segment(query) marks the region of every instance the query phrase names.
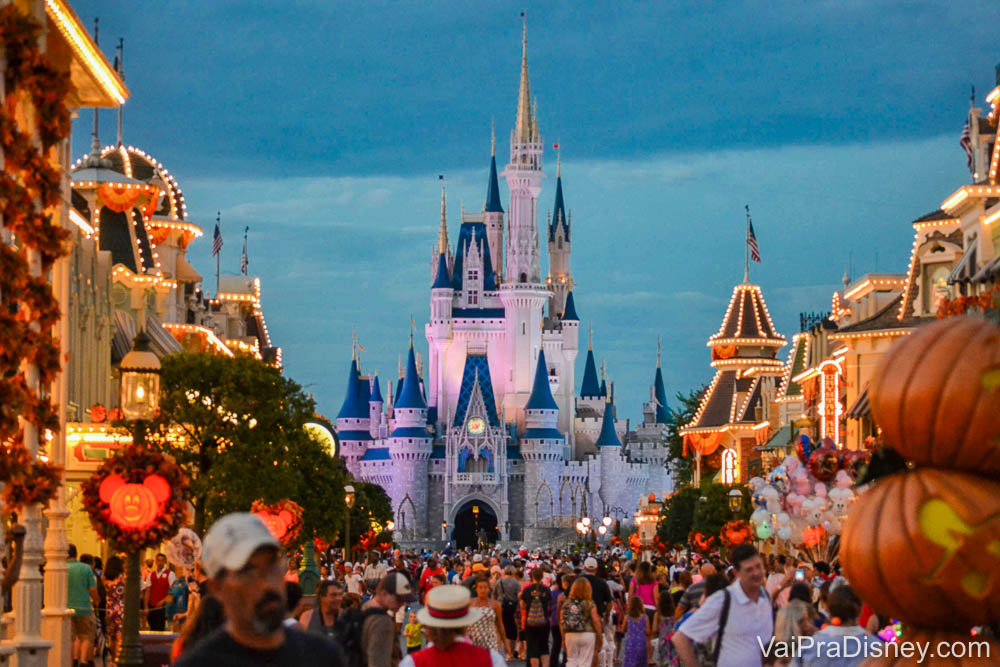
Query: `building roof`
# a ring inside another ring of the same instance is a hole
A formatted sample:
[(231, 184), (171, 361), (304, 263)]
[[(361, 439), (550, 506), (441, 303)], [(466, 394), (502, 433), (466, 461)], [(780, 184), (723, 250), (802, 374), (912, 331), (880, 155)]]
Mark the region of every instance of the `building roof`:
[(428, 431), (427, 427), (397, 427), (392, 432), (390, 437), (395, 438), (428, 439), (432, 437), (431, 433)]
[(926, 318), (908, 317), (901, 320), (897, 317), (904, 294), (900, 294), (868, 319), (843, 327), (830, 336), (834, 338), (848, 337), (855, 334), (862, 334), (875, 331), (897, 329), (905, 329), (913, 327), (922, 322), (933, 319), (932, 317)]
[(502, 306), (497, 308), (453, 308), (451, 316), (455, 319), (502, 319), (505, 315), (505, 311)]
[(478, 244), (483, 254), (483, 290), (488, 291), (493, 291), (497, 289), (496, 278), (493, 268), (486, 228), (484, 222), (468, 221), (463, 221), (460, 228), (452, 274), (452, 287), (456, 290), (462, 289), (464, 259), (467, 245), (471, 251)]
[(570, 236), (570, 230), (568, 217), (566, 213), (562, 188), (561, 176), (558, 176), (556, 185), (555, 203), (551, 221), (549, 225), (549, 241), (555, 241), (555, 234), (558, 226), (563, 226), (565, 239), (569, 242)]
[(485, 206), (485, 212), (496, 212), (503, 213), (504, 209), (502, 208), (498, 181), (495, 153), (491, 158), (491, 162)]
[(443, 445), (432, 445), (432, 451), (430, 457), (431, 461), (432, 460), (446, 459), (446, 446), (442, 444)]
[(561, 318), (564, 321), (579, 321), (576, 309), (574, 296), (572, 291), (568, 291), (563, 314)]
[(508, 460), (512, 460), (519, 461), (523, 460), (523, 456), (521, 452), (520, 447), (514, 444), (506, 446), (506, 456)]
[(667, 402), (664, 383), (659, 363), (656, 368), (654, 380), (654, 396), (657, 403), (655, 413), (656, 423), (665, 424), (670, 421), (670, 411)]
[(731, 299), (719, 331), (709, 338), (709, 344), (728, 345), (740, 340), (755, 345), (781, 347), (787, 342), (781, 334), (777, 333), (769, 314), (760, 287), (752, 284), (742, 283), (734, 287)]
[(592, 348), (588, 350), (580, 396), (585, 398), (601, 396), (601, 392), (597, 374), (596, 365)]
[(384, 402), (383, 399), (380, 388), (380, 382), (377, 375), (375, 375), (372, 380), (370, 396), (369, 397), (369, 402)]
[(339, 430), (338, 428), (337, 434), (340, 441), (372, 441), (373, 438), (368, 430)]
[(720, 370), (716, 374), (693, 420), (684, 427), (688, 429), (709, 428), (717, 428), (742, 421), (747, 410), (739, 411), (740, 407), (737, 403), (738, 394), (749, 391), (757, 379), (748, 377), (738, 378), (735, 370)]
[(361, 381), (356, 358), (351, 360), (346, 395), (341, 408), (337, 416), (338, 419), (345, 418), (352, 418), (357, 419), (369, 417), (368, 392)]
[(440, 252), (438, 259), (438, 264), (435, 279), (432, 285), (432, 289), (452, 288), (451, 280), (448, 273), (447, 261), (444, 254)]
[(912, 224), (942, 220), (953, 219), (954, 215), (948, 213), (941, 209), (936, 210), (925, 214), (914, 220)]
[(529, 428), (520, 437), (523, 439), (540, 439), (563, 440), (564, 438), (563, 434), (555, 428)]
[(533, 386), (530, 396), (525, 408), (529, 410), (558, 410), (558, 406), (552, 396), (549, 381), (548, 370), (545, 359), (544, 350), (539, 350), (539, 352)]
[(100, 210), (99, 237), (99, 249), (111, 252), (112, 265), (120, 264), (137, 274), (143, 273), (137, 265), (134, 249), (129, 229), (130, 223), (126, 213), (113, 211), (103, 206)]
[(420, 377), (416, 368), (415, 353), (411, 343), (408, 354), (406, 373), (403, 380), (401, 388), (394, 407), (396, 408), (419, 409), (426, 409), (426, 404), (420, 386)]
[(596, 447), (621, 447), (622, 444), (614, 428), (614, 405), (609, 400), (606, 404), (603, 417), (601, 432), (596, 442)]
[(460, 426), (464, 424), (467, 412), (473, 396), (473, 390), (477, 383), (490, 424), (494, 427), (499, 427), (500, 423), (497, 413), (487, 355), (468, 355), (466, 358), (453, 425)]
[(364, 454), (360, 459), (360, 461), (382, 461), (391, 460), (391, 456), (387, 447), (371, 447), (366, 450)]
[(796, 382), (792, 379), (807, 369), (808, 361), (808, 351), (809, 339), (807, 334), (798, 334), (793, 339), (793, 347), (789, 355), (789, 359), (785, 382), (782, 386), (782, 395), (786, 397), (799, 397), (802, 393), (802, 387), (800, 383)]

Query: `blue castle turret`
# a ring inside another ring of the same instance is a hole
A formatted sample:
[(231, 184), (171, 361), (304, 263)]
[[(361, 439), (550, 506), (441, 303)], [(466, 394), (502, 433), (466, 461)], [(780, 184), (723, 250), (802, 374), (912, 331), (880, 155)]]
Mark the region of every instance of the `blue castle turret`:
[(369, 393), (367, 383), (361, 379), (356, 356), (351, 362), (345, 398), (336, 419), (338, 435), (340, 441), (342, 454), (349, 470), (352, 474), (357, 475), (357, 466), (359, 461), (365, 454), (372, 441), (370, 429)]

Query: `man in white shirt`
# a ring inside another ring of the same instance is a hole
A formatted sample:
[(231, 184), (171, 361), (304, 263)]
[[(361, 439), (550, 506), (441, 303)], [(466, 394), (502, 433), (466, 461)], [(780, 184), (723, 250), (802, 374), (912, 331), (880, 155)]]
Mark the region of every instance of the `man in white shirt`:
[(348, 593), (358, 595), (362, 595), (362, 587), (364, 579), (361, 565), (358, 565), (351, 568), (344, 567), (347, 571), (345, 574), (344, 580)]
[(772, 604), (764, 588), (765, 572), (762, 560), (755, 548), (750, 545), (741, 545), (733, 549), (730, 559), (736, 571), (736, 580), (725, 589), (710, 596), (692, 616), (687, 619), (672, 636), (682, 667), (697, 667), (698, 663), (693, 643), (704, 644), (714, 636), (718, 646), (718, 667), (745, 667), (762, 664), (762, 645), (766, 647), (773, 633)]

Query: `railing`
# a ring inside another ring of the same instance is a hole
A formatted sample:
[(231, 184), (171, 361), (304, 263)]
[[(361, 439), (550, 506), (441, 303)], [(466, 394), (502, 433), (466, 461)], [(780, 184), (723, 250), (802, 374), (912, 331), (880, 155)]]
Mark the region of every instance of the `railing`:
[(495, 484), (499, 481), (497, 473), (469, 473), (462, 472), (454, 474), (454, 482), (458, 484)]

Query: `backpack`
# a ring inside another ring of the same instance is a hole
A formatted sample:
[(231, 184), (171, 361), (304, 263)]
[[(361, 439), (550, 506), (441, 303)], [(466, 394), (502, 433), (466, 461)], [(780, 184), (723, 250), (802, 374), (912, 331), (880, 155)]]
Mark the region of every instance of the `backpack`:
[(569, 599), (563, 604), (562, 611), (563, 633), (578, 632), (588, 632), (589, 609), (584, 600), (574, 599)]
[(365, 621), (369, 617), (387, 613), (382, 608), (372, 607), (363, 610), (358, 607), (352, 607), (343, 613), (338, 620), (335, 630), (335, 636), (344, 650), (347, 659), (346, 666), (351, 667), (363, 667), (364, 663), (362, 644), (362, 632)]
[(537, 587), (531, 594), (531, 601), (528, 608), (525, 620), (525, 625), (529, 627), (534, 627), (547, 626), (549, 622), (546, 603), (548, 600), (549, 592), (542, 587)]

